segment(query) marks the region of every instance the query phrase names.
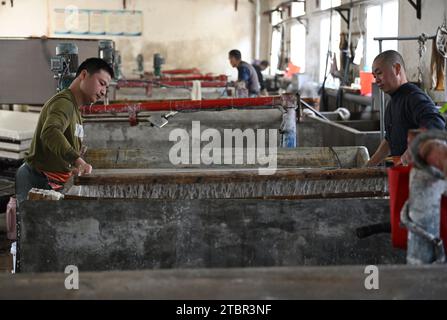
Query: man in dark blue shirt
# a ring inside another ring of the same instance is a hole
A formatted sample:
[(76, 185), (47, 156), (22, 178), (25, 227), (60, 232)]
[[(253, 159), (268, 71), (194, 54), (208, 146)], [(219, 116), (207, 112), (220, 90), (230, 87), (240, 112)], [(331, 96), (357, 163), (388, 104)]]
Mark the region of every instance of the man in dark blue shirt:
[(241, 56), (241, 52), (238, 50), (231, 50), (229, 53), (229, 57), (230, 63), (233, 67), (238, 69), (238, 81), (244, 81), (249, 92), (250, 96), (258, 96), (260, 91), (260, 86), (258, 77), (256, 71), (252, 65), (242, 60)]
[(408, 82), (406, 75), (404, 62), (402, 56), (397, 52), (393, 50), (389, 50), (378, 55), (375, 59), (373, 65), (373, 74), (376, 80), (378, 87), (391, 96), (391, 100), (387, 106), (385, 113), (385, 126), (386, 134), (384, 139), (368, 163), (371, 166), (377, 165), (381, 162), (388, 156), (400, 156), (403, 164), (408, 163), (410, 159), (407, 143), (407, 138), (408, 130), (413, 129), (445, 129), (445, 122), (430, 97), (415, 85)]

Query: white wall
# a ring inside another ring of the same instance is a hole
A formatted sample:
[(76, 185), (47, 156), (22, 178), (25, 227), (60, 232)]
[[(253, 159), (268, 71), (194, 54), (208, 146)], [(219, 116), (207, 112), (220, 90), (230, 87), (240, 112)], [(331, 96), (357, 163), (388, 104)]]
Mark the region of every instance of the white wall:
[[(0, 37), (27, 37), (32, 36), (39, 37), (44, 35), (48, 35), (49, 30), (48, 19), (48, 0), (23, 0), (19, 1), (15, 1), (12, 8), (9, 1), (5, 1), (5, 5), (0, 5)], [(31, 21), (35, 21), (32, 24)]]
[[(407, 0), (399, 0), (399, 13), (398, 36), (406, 36), (419, 35), (423, 32), (430, 35), (435, 34), (437, 27), (443, 23), (445, 17), (447, 17), (447, 0), (438, 0), (422, 1), (422, 20), (417, 20), (415, 9), (411, 6)], [(315, 0), (308, 0), (307, 5), (308, 31), (306, 39), (306, 73), (311, 74), (313, 79), (317, 81), (320, 68), (320, 47), (321, 37), (320, 22), (322, 18), (329, 15), (329, 13), (320, 13)], [(401, 41), (398, 47), (399, 52), (403, 54), (407, 64), (408, 74), (411, 81), (417, 81), (418, 55), (418, 45), (416, 41), (407, 42)], [(367, 6), (372, 4), (363, 4), (360, 8), (356, 7), (353, 9), (352, 30), (353, 34), (352, 39), (354, 45), (356, 45), (360, 36), (361, 31), (366, 32), (365, 11)], [(424, 57), (423, 62), (424, 78), (426, 87), (430, 88), (430, 73), (429, 69), (431, 56), (431, 40), (427, 45), (427, 51)], [(276, 7), (283, 0), (269, 0), (270, 9)], [(264, 38), (271, 39), (271, 27), (263, 26), (264, 30), (268, 30), (269, 35), (264, 35)], [(342, 31), (347, 32), (347, 25), (342, 19), (341, 24)], [(359, 67), (353, 67), (356, 72), (364, 67), (365, 59), (364, 59)], [(264, 55), (269, 55), (270, 46), (268, 49), (264, 48)], [(348, 4), (351, 0), (342, 0), (342, 4)], [(339, 18), (338, 13), (334, 12), (333, 16)], [(268, 24), (268, 20), (264, 20), (264, 23)], [(288, 22), (289, 25), (296, 22)], [(337, 65), (340, 67), (340, 60)], [(334, 34), (333, 37), (339, 37)]]
[[(237, 12), (233, 0), (127, 0), (127, 10), (143, 10), (144, 23), (142, 37), (100, 37), (115, 40), (117, 48), (122, 54), (124, 72), (128, 74), (131, 70), (136, 68), (136, 56), (141, 52), (144, 56), (146, 70), (152, 70), (153, 53), (161, 53), (166, 59), (165, 69), (198, 67), (204, 72), (224, 73), (235, 76), (237, 72), (229, 66), (228, 57), (228, 51), (235, 48), (240, 49), (244, 59), (250, 62), (254, 57), (255, 21), (255, 5), (246, 0), (239, 0)], [(82, 9), (123, 9), (121, 0), (98, 0), (94, 1), (78, 0), (21, 0), (14, 2), (14, 8), (9, 7), (9, 0), (5, 6), (0, 6), (0, 36), (61, 36), (52, 34), (52, 21), (54, 8), (64, 8), (72, 4)]]
[[(422, 1), (422, 19), (418, 20), (416, 17), (416, 12), (412, 6), (406, 1), (399, 1), (399, 15), (403, 18), (399, 20), (399, 36), (417, 36), (424, 32), (428, 35), (433, 35), (437, 32), (437, 27), (441, 25), (447, 16), (447, 0), (431, 0), (429, 1)], [(418, 50), (419, 47), (417, 41), (401, 41), (399, 44), (399, 51), (403, 56), (406, 62), (408, 76), (410, 81), (417, 81), (418, 77), (418, 61), (419, 63)], [(426, 89), (431, 87), (429, 66), (430, 65), (432, 50), (432, 41), (427, 42), (427, 51), (424, 56), (423, 61), (423, 77)]]

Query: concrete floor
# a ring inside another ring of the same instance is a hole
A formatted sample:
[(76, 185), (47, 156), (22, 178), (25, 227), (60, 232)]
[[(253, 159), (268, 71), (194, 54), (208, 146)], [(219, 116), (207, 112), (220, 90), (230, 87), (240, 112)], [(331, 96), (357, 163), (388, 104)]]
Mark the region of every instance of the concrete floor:
[(391, 265), (389, 266), (378, 266), (378, 289), (366, 290), (365, 283), (370, 283), (368, 279), (369, 273), (365, 273), (365, 266), (299, 267), (224, 269), (162, 270), (91, 273), (79, 271), (79, 290), (67, 290), (64, 285), (67, 275), (63, 273), (27, 274), (10, 275), (0, 274), (0, 282), (2, 286), (0, 293), (0, 299), (148, 299), (171, 300), (182, 299), (186, 300), (203, 299), (211, 300), (218, 299), (240, 300), (245, 299), (447, 299), (447, 266), (437, 266), (411, 267), (403, 265)]

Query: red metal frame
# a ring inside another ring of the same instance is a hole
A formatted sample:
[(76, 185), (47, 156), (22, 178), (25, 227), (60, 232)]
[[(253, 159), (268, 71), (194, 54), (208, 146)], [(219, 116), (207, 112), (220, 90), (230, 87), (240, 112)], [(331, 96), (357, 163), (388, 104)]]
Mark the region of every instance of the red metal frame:
[[(154, 84), (158, 84), (161, 86), (182, 87), (192, 87), (193, 85), (193, 81), (159, 81), (161, 82), (157, 82)], [(227, 85), (227, 81), (200, 81), (201, 87), (204, 88), (219, 88), (226, 87)]]
[(180, 74), (200, 74), (200, 70), (196, 68), (191, 68), (193, 69), (182, 69), (164, 70), (161, 72), (164, 74), (173, 74), (171, 75)]
[[(155, 80), (119, 80), (116, 85), (117, 89), (122, 88), (146, 88), (149, 86), (153, 86), (157, 87), (160, 86), (183, 87), (192, 87), (194, 82), (190, 81), (178, 80), (173, 77), (172, 80), (163, 80), (159, 81)], [(201, 87), (208, 88), (219, 88), (226, 87), (228, 81), (201, 81)]]
[(225, 75), (210, 75), (192, 74), (194, 75), (180, 76), (163, 76), (156, 80), (165, 81), (191, 81), (195, 80), (208, 81), (227, 81), (228, 79), (229, 78)]
[(284, 101), (283, 96), (272, 96), (268, 97), (246, 98), (230, 98), (226, 99), (204, 100), (192, 101), (194, 100), (171, 100), (135, 103), (124, 103), (108, 105), (81, 106), (81, 112), (85, 115), (90, 114), (113, 113), (130, 113), (145, 111), (176, 111), (199, 110), (224, 109), (227, 108), (245, 108), (250, 107), (254, 109), (260, 107), (282, 105)]

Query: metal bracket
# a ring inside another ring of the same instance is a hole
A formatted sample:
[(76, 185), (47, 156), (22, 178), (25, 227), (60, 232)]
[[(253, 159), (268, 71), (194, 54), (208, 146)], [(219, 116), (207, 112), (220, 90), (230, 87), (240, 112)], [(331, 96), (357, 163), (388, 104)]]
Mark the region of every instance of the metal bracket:
[(412, 0), (408, 0), (409, 3), (413, 6), (416, 11), (417, 17), (420, 21), (421, 19), (421, 14), (422, 4), (422, 0), (416, 0), (416, 2), (415, 2)]
[[(337, 11), (340, 15), (343, 20), (347, 23), (348, 29), (349, 31), (350, 27), (350, 21), (351, 9), (341, 8), (336, 8), (335, 11)], [(344, 12), (346, 12), (347, 16), (344, 15)]]
[(305, 27), (306, 33), (307, 35), (308, 33), (308, 19), (306, 18), (301, 17), (297, 17), (296, 20)]
[(150, 122), (152, 126), (154, 126), (158, 128), (161, 128), (165, 126), (169, 122), (168, 119), (178, 113), (178, 111), (171, 111), (165, 115), (159, 116), (161, 115), (153, 116), (149, 117), (148, 121)]

